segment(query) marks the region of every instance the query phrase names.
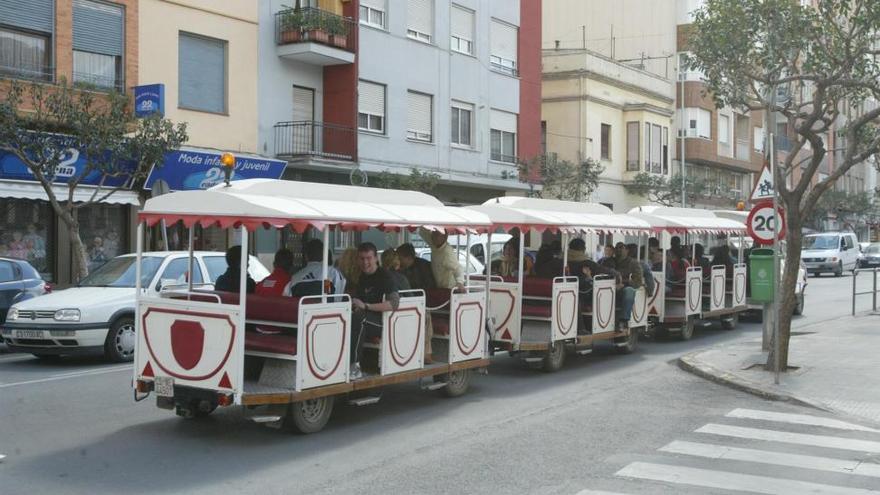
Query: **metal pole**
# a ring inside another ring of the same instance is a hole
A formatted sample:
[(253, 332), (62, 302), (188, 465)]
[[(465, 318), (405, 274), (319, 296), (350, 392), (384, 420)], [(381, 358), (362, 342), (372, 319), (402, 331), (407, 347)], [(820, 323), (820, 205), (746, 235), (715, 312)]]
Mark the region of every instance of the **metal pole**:
[[(193, 288), (194, 270), (194, 260), (193, 256), (194, 246), (194, 223), (189, 229), (189, 233), (188, 250), (189, 250), (187, 278), (188, 278), (188, 292), (192, 292)], [(190, 296), (188, 293), (188, 299)]]
[[(778, 218), (778, 201), (777, 186), (775, 176), (776, 169), (775, 146), (775, 139), (771, 139), (771, 158), (770, 163), (771, 175), (774, 179), (773, 196), (774, 240), (773, 244), (774, 266), (774, 296), (772, 305), (773, 311), (773, 319), (774, 353), (775, 361), (774, 365), (775, 371), (774, 383), (779, 385), (780, 379), (780, 361), (781, 343), (779, 323), (780, 307), (780, 281), (779, 236), (780, 222)], [(775, 99), (775, 90), (774, 90), (772, 98)]]
[(686, 163), (685, 140), (689, 128), (684, 125), (685, 121), (685, 104), (684, 100), (685, 92), (685, 85), (684, 68), (679, 60), (679, 73), (680, 95), (681, 104), (680, 123), (680, 144), (681, 154), (680, 158), (681, 172), (681, 182), (682, 208), (686, 208)]
[[(877, 270), (876, 268), (872, 271), (873, 277), (873, 282), (872, 303), (872, 310), (876, 312), (877, 310)], [(854, 275), (855, 278), (855, 272)]]
[(328, 249), (329, 241), (329, 227), (325, 227), (323, 231), (322, 268), (321, 288), (322, 290), (322, 303), (327, 303), (327, 291), (325, 290), (325, 286), (328, 275), (329, 253)]
[[(855, 316), (856, 310), (857, 285), (857, 280), (858, 270), (853, 273), (852, 294), (852, 301), (851, 316)], [(876, 276), (875, 279), (876, 281)]]

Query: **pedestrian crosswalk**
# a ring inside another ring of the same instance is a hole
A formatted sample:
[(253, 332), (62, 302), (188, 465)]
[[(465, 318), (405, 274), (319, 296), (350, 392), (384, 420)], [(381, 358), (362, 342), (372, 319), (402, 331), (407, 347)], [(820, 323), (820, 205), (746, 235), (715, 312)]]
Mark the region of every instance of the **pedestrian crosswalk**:
[[(682, 490), (691, 493), (718, 493), (741, 492), (778, 495), (825, 494), (856, 495), (880, 495), (880, 430), (823, 416), (748, 409), (736, 409), (696, 429), (685, 438), (678, 438), (659, 448), (655, 454), (628, 464), (615, 473), (617, 479), (628, 482), (655, 483), (650, 492), (677, 493)], [(601, 493), (586, 490), (584, 494)]]

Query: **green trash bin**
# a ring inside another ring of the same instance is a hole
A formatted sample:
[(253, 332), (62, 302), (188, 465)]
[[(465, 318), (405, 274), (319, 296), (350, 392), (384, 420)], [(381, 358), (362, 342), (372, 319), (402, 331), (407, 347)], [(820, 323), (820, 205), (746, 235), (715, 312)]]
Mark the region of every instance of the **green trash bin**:
[(751, 291), (751, 299), (755, 302), (769, 303), (773, 301), (774, 297), (774, 279), (775, 281), (773, 249), (753, 249), (749, 258), (749, 280)]

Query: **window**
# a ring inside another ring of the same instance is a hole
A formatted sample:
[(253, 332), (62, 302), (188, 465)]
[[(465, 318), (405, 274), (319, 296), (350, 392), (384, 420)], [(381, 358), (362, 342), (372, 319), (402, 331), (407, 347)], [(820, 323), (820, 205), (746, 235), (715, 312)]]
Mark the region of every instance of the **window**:
[(20, 32), (8, 29), (0, 29), (0, 73), (7, 75), (29, 79), (52, 80), (49, 53), (49, 37), (45, 36)]
[(668, 131), (668, 127), (663, 126), (662, 131), (661, 143), (662, 151), (662, 173), (667, 176), (669, 172), (669, 150)]
[(124, 44), (124, 10), (119, 6), (88, 0), (73, 0), (73, 81), (108, 88), (124, 89), (122, 63)]
[(358, 90), (358, 129), (380, 133), (385, 133), (385, 86), (380, 84), (373, 83), (365, 81), (359, 81)]
[(543, 157), (547, 154), (547, 122), (542, 119), (541, 123), (540, 152)]
[(651, 172), (658, 174), (662, 173), (662, 144), (661, 140), (662, 134), (662, 130), (661, 126), (652, 123), (651, 128), (651, 150), (650, 154), (651, 168)]
[(493, 69), (514, 76), (518, 74), (517, 65), (517, 47), (518, 31), (516, 27), (493, 19), (491, 23), (490, 34), (490, 63)]
[(718, 116), (718, 139), (719, 143), (727, 145), (730, 141), (730, 118), (728, 115), (720, 114)]
[(55, 216), (48, 202), (23, 199), (0, 198), (0, 230), (8, 240), (5, 242), (6, 256), (27, 260), (41, 275), (47, 281), (53, 280), (55, 245), (53, 234), (54, 230)]
[(763, 153), (764, 149), (764, 139), (765, 141), (764, 131), (763, 127), (754, 127), (753, 130), (753, 137), (754, 143), (753, 147), (756, 152)]
[(457, 52), (473, 55), (474, 51), (473, 41), (474, 39), (474, 12), (454, 5), (451, 8), (451, 40), (450, 49)]
[(433, 0), (407, 0), (407, 36), (416, 40), (428, 43), (432, 42), (433, 24)]
[(431, 142), (433, 135), (432, 131), (433, 127), (432, 104), (432, 96), (430, 95), (413, 91), (408, 91), (407, 128), (407, 138), (420, 141)]
[(512, 113), (492, 109), (490, 116), (490, 159), (503, 162), (512, 163), (516, 163), (516, 141), (517, 115)]
[(686, 108), (684, 112), (680, 112), (681, 118), (685, 119), (679, 121), (679, 137), (684, 132), (686, 137), (698, 137), (706, 139), (711, 139), (711, 117), (712, 113), (708, 110), (700, 108)]
[(16, 275), (16, 270), (12, 262), (6, 261), (0, 261), (0, 283), (11, 282), (19, 279), (20, 277)]
[(451, 110), (451, 143), (463, 146), (472, 147), (472, 141), (473, 105), (463, 103), (453, 102)]
[(51, 80), (53, 75), (51, 66), (51, 36), (53, 32), (55, 15), (54, 8), (55, 0), (31, 0), (24, 2), (17, 0), (0, 0), (0, 22), (4, 26), (0, 31), (0, 73), (14, 77), (32, 79)]
[(689, 53), (685, 52), (681, 52), (678, 57), (679, 69), (679, 80), (684, 81), (702, 81), (704, 77), (703, 73), (699, 70), (691, 67), (687, 60)]
[[(184, 284), (188, 282), (188, 277), (189, 261), (188, 257), (174, 259), (169, 262), (162, 274), (160, 278), (160, 284), (166, 281), (174, 280), (173, 284)], [(203, 283), (201, 270), (197, 259), (193, 259), (193, 267), (195, 274), (193, 281), (194, 285)]]
[(227, 41), (180, 32), (179, 37), (179, 56), (178, 65), (179, 89), (178, 104), (181, 108), (218, 113), (227, 113), (226, 83), (227, 71)]
[(359, 10), (359, 23), (382, 29), (385, 29), (385, 0), (361, 0)]
[(639, 137), (640, 127), (640, 122), (627, 122), (626, 141), (627, 145), (626, 164), (626, 171), (639, 171), (639, 157), (640, 141)]
[(646, 122), (645, 127), (645, 151), (644, 158), (645, 167), (644, 171), (649, 173), (652, 171), (650, 159), (652, 146), (652, 141), (651, 124)]
[(609, 161), (610, 157), (611, 125), (602, 123), (601, 126), (601, 134), (600, 138), (601, 144), (601, 158)]

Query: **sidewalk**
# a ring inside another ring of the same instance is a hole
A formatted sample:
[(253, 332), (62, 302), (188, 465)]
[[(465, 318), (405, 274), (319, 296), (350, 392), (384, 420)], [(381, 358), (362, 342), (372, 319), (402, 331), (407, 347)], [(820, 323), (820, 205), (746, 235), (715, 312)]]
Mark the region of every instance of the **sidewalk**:
[(710, 380), (772, 400), (789, 401), (840, 413), (880, 425), (880, 315), (868, 314), (854, 317), (843, 317), (833, 322), (820, 323), (796, 329), (793, 333), (790, 345), (789, 366), (799, 368), (780, 375), (780, 385), (774, 385), (774, 374), (763, 369), (768, 354), (761, 351), (761, 340), (718, 346), (686, 355), (679, 359), (678, 364), (683, 369)]

